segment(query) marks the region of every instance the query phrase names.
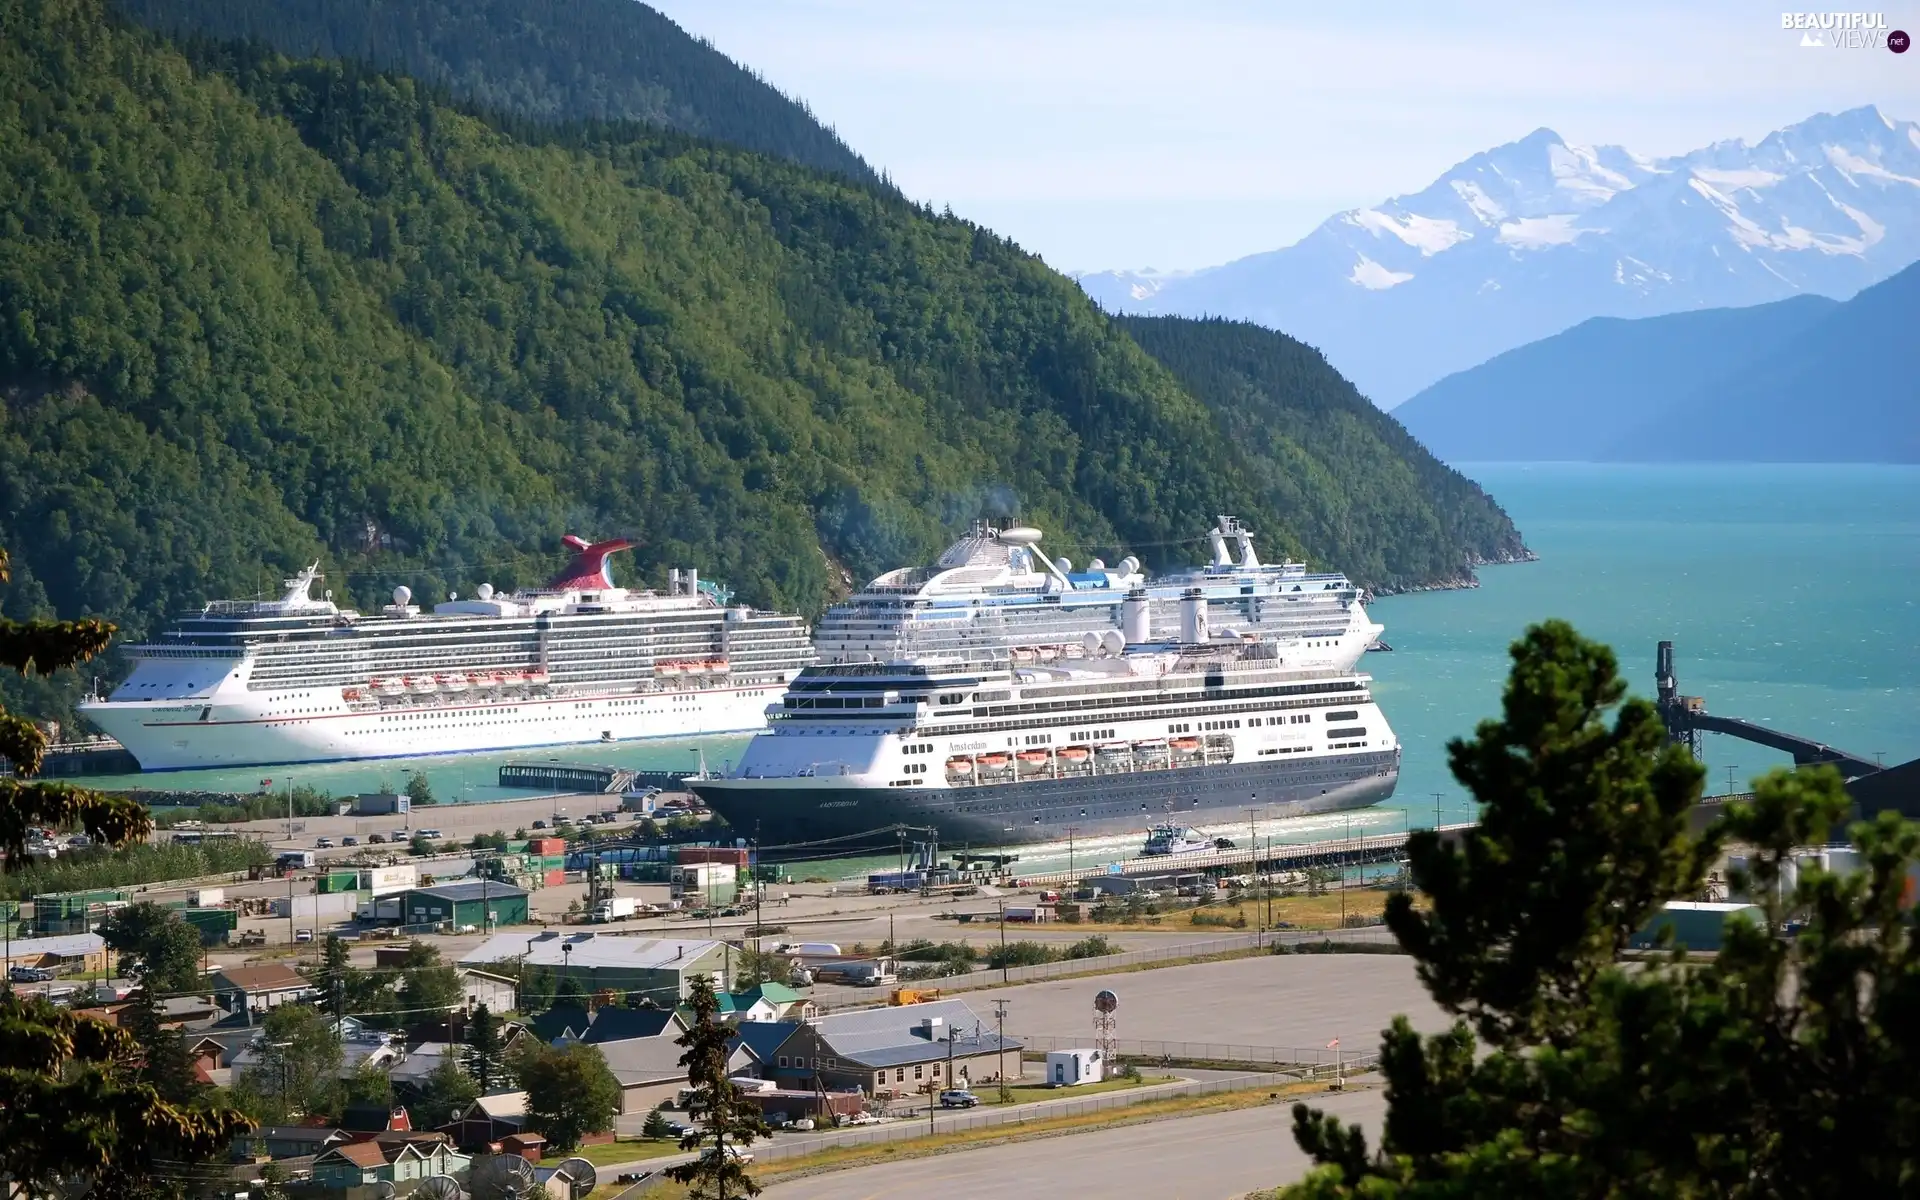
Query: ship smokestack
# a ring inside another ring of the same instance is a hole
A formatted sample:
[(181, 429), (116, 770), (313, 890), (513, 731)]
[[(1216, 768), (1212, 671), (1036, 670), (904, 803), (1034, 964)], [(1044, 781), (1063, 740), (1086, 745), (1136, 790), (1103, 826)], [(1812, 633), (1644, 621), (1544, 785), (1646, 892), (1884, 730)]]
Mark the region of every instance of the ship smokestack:
[(1229, 551), (1224, 533), (1221, 529), (1216, 528), (1208, 532), (1212, 545), (1212, 567), (1230, 567), (1233, 561)]
[(681, 572), (679, 568), (669, 568), (669, 595), (679, 595), (681, 591)]
[(1207, 615), (1207, 602), (1201, 589), (1195, 588), (1186, 590), (1181, 599), (1181, 641), (1187, 644), (1198, 644), (1207, 642), (1210, 637)]
[(687, 595), (698, 595), (698, 573), (696, 568), (685, 568), (682, 574), (683, 584)]
[(1150, 641), (1150, 608), (1146, 590), (1137, 587), (1129, 592), (1122, 604), (1122, 632), (1128, 645), (1137, 645)]

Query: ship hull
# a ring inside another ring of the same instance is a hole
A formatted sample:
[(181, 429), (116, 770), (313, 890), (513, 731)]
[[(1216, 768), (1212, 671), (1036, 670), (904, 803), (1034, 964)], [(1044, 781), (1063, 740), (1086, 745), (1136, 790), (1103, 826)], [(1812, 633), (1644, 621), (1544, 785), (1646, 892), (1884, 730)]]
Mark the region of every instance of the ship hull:
[[(1152, 824), (1174, 819), (1192, 825), (1240, 820), (1251, 807), (1277, 818), (1362, 808), (1390, 798), (1397, 782), (1400, 753), (1397, 749), (1329, 755), (1284, 762), (1267, 761), (961, 787), (861, 787), (835, 777), (784, 780), (778, 785), (752, 778), (699, 781), (689, 786), (740, 834), (755, 836), (762, 847), (845, 837), (848, 849), (896, 845), (888, 826), (899, 824), (936, 828), (942, 842), (994, 846), (1066, 840), (1070, 827), (1078, 836), (1143, 831)], [(868, 831), (877, 834), (869, 844), (857, 838)]]
[(635, 695), (582, 695), (497, 702), (466, 702), (374, 712), (324, 712), (317, 715), (258, 715), (243, 704), (165, 702), (152, 704), (105, 703), (81, 706), (86, 716), (126, 748), (146, 772), (218, 767), (263, 766), (470, 753), (657, 738), (756, 732), (765, 727), (765, 707), (780, 695), (784, 684), (735, 689), (717, 688)]

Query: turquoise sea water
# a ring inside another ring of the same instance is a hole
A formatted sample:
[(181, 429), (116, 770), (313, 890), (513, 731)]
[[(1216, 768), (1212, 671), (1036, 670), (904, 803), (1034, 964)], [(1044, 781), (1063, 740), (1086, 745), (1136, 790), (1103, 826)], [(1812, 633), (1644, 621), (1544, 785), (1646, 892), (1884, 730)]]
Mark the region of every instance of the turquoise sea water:
[[(1682, 691), (1705, 697), (1710, 711), (1769, 723), (1892, 764), (1920, 756), (1920, 468), (1869, 466), (1635, 466), (1497, 464), (1465, 467), (1510, 513), (1541, 561), (1482, 569), (1480, 589), (1386, 597), (1370, 607), (1394, 652), (1368, 654), (1361, 665), (1376, 676), (1376, 694), (1406, 747), (1397, 797), (1362, 813), (1276, 822), (1258, 832), (1288, 841), (1432, 824), (1437, 809), (1445, 822), (1469, 818), (1471, 805), (1445, 769), (1444, 744), (1497, 712), (1509, 645), (1529, 623), (1557, 615), (1614, 647), (1635, 693), (1651, 696), (1655, 643), (1674, 640)], [(744, 737), (596, 745), (503, 754), (298, 767), (173, 773), (96, 780), (101, 786), (155, 786), (250, 791), (264, 778), (308, 784), (343, 794), (401, 782), (415, 769), (424, 770), (441, 798), (501, 799), (516, 795), (493, 786), (498, 766), (505, 761), (549, 758), (659, 769), (690, 769), (702, 751), (715, 769), (739, 753)], [(1725, 790), (1729, 765), (1738, 783), (1785, 758), (1757, 746), (1714, 735), (1705, 742), (1711, 791)], [(1107, 838), (1074, 847), (1080, 863), (1132, 856), (1139, 838)], [(1065, 864), (1066, 848), (1023, 851), (1029, 870)]]
[[(1920, 756), (1920, 468), (1875, 466), (1498, 464), (1462, 467), (1508, 510), (1541, 561), (1482, 569), (1478, 590), (1387, 597), (1370, 608), (1395, 652), (1367, 655), (1379, 698), (1405, 744), (1403, 776), (1392, 807), (1409, 806), (1416, 823), (1431, 823), (1435, 791), (1446, 821), (1468, 817), (1469, 804), (1444, 767), (1444, 743), (1497, 711), (1508, 646), (1530, 622), (1558, 616), (1613, 647), (1634, 693), (1651, 697), (1656, 642), (1674, 640), (1681, 691), (1705, 697), (1709, 711), (1775, 725), (1892, 764)], [(1756, 745), (1713, 734), (1704, 740), (1710, 791), (1725, 791), (1731, 765), (1736, 785), (1787, 758)]]

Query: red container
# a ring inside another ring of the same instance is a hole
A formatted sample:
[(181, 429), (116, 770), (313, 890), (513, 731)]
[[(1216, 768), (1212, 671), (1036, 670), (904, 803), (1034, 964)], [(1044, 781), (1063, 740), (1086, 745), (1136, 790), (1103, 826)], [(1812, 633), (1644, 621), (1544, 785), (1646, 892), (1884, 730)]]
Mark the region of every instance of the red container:
[(563, 839), (542, 837), (531, 839), (528, 844), (528, 853), (538, 856), (562, 854), (566, 852), (566, 844)]
[(548, 887), (563, 886), (566, 882), (566, 873), (564, 869), (553, 869), (544, 872), (544, 885)]
[(730, 864), (744, 872), (748, 866), (749, 849), (742, 847), (678, 847), (674, 853), (675, 862), (679, 864), (715, 863)]

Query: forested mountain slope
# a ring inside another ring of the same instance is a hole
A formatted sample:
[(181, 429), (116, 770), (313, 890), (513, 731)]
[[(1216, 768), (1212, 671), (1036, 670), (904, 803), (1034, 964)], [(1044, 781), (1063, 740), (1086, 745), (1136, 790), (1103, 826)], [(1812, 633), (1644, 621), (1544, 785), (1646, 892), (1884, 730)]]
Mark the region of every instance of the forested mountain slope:
[(1470, 547), (1473, 561), (1510, 561), (1530, 556), (1506, 515), (1477, 485), (1436, 459), (1391, 416), (1376, 407), (1328, 365), (1320, 352), (1288, 336), (1248, 322), (1170, 317), (1119, 317), (1117, 323), (1211, 409), (1230, 439), (1251, 457), (1250, 465), (1296, 535), (1309, 546), (1341, 545), (1341, 568), (1385, 587), (1467, 577), (1457, 547)]
[(444, 86), (454, 97), (493, 111), (544, 121), (632, 119), (728, 143), (875, 183), (875, 172), (805, 107), (637, 0), (268, 0), (114, 0), (135, 21), (168, 33), (189, 33), (219, 40), (256, 40), (291, 56), (357, 60)]
[(1447, 578), (1518, 543), (1506, 519), (1419, 468), (1390, 478), (1363, 521), (1331, 519), (1397, 460), (1426, 462), (1416, 449), (1344, 420), (1324, 438), (1309, 413), (1244, 445), (1239, 426), (1197, 399), (1065, 279), (987, 230), (787, 162), (626, 124), (507, 127), (449, 110), (409, 80), (347, 65), (203, 48), (198, 66), (150, 34), (110, 21), (95, 0), (0, 0), (0, 314), (0, 542), (14, 551), (14, 585), (0, 590), (0, 612), (99, 613), (121, 623), (126, 641), (205, 598), (256, 594), (317, 557), (337, 598), (369, 607), (402, 582), (422, 597), (539, 582), (558, 562), (560, 534), (634, 535), (642, 542), (624, 576), (662, 583), (667, 566), (694, 565), (755, 603), (815, 612), (847, 581), (932, 554), (972, 516), (1017, 514), (1047, 529), (1056, 552), (1138, 553), (1153, 566), (1194, 561), (1215, 512), (1238, 512), (1276, 553), (1303, 553), (1379, 586)]

